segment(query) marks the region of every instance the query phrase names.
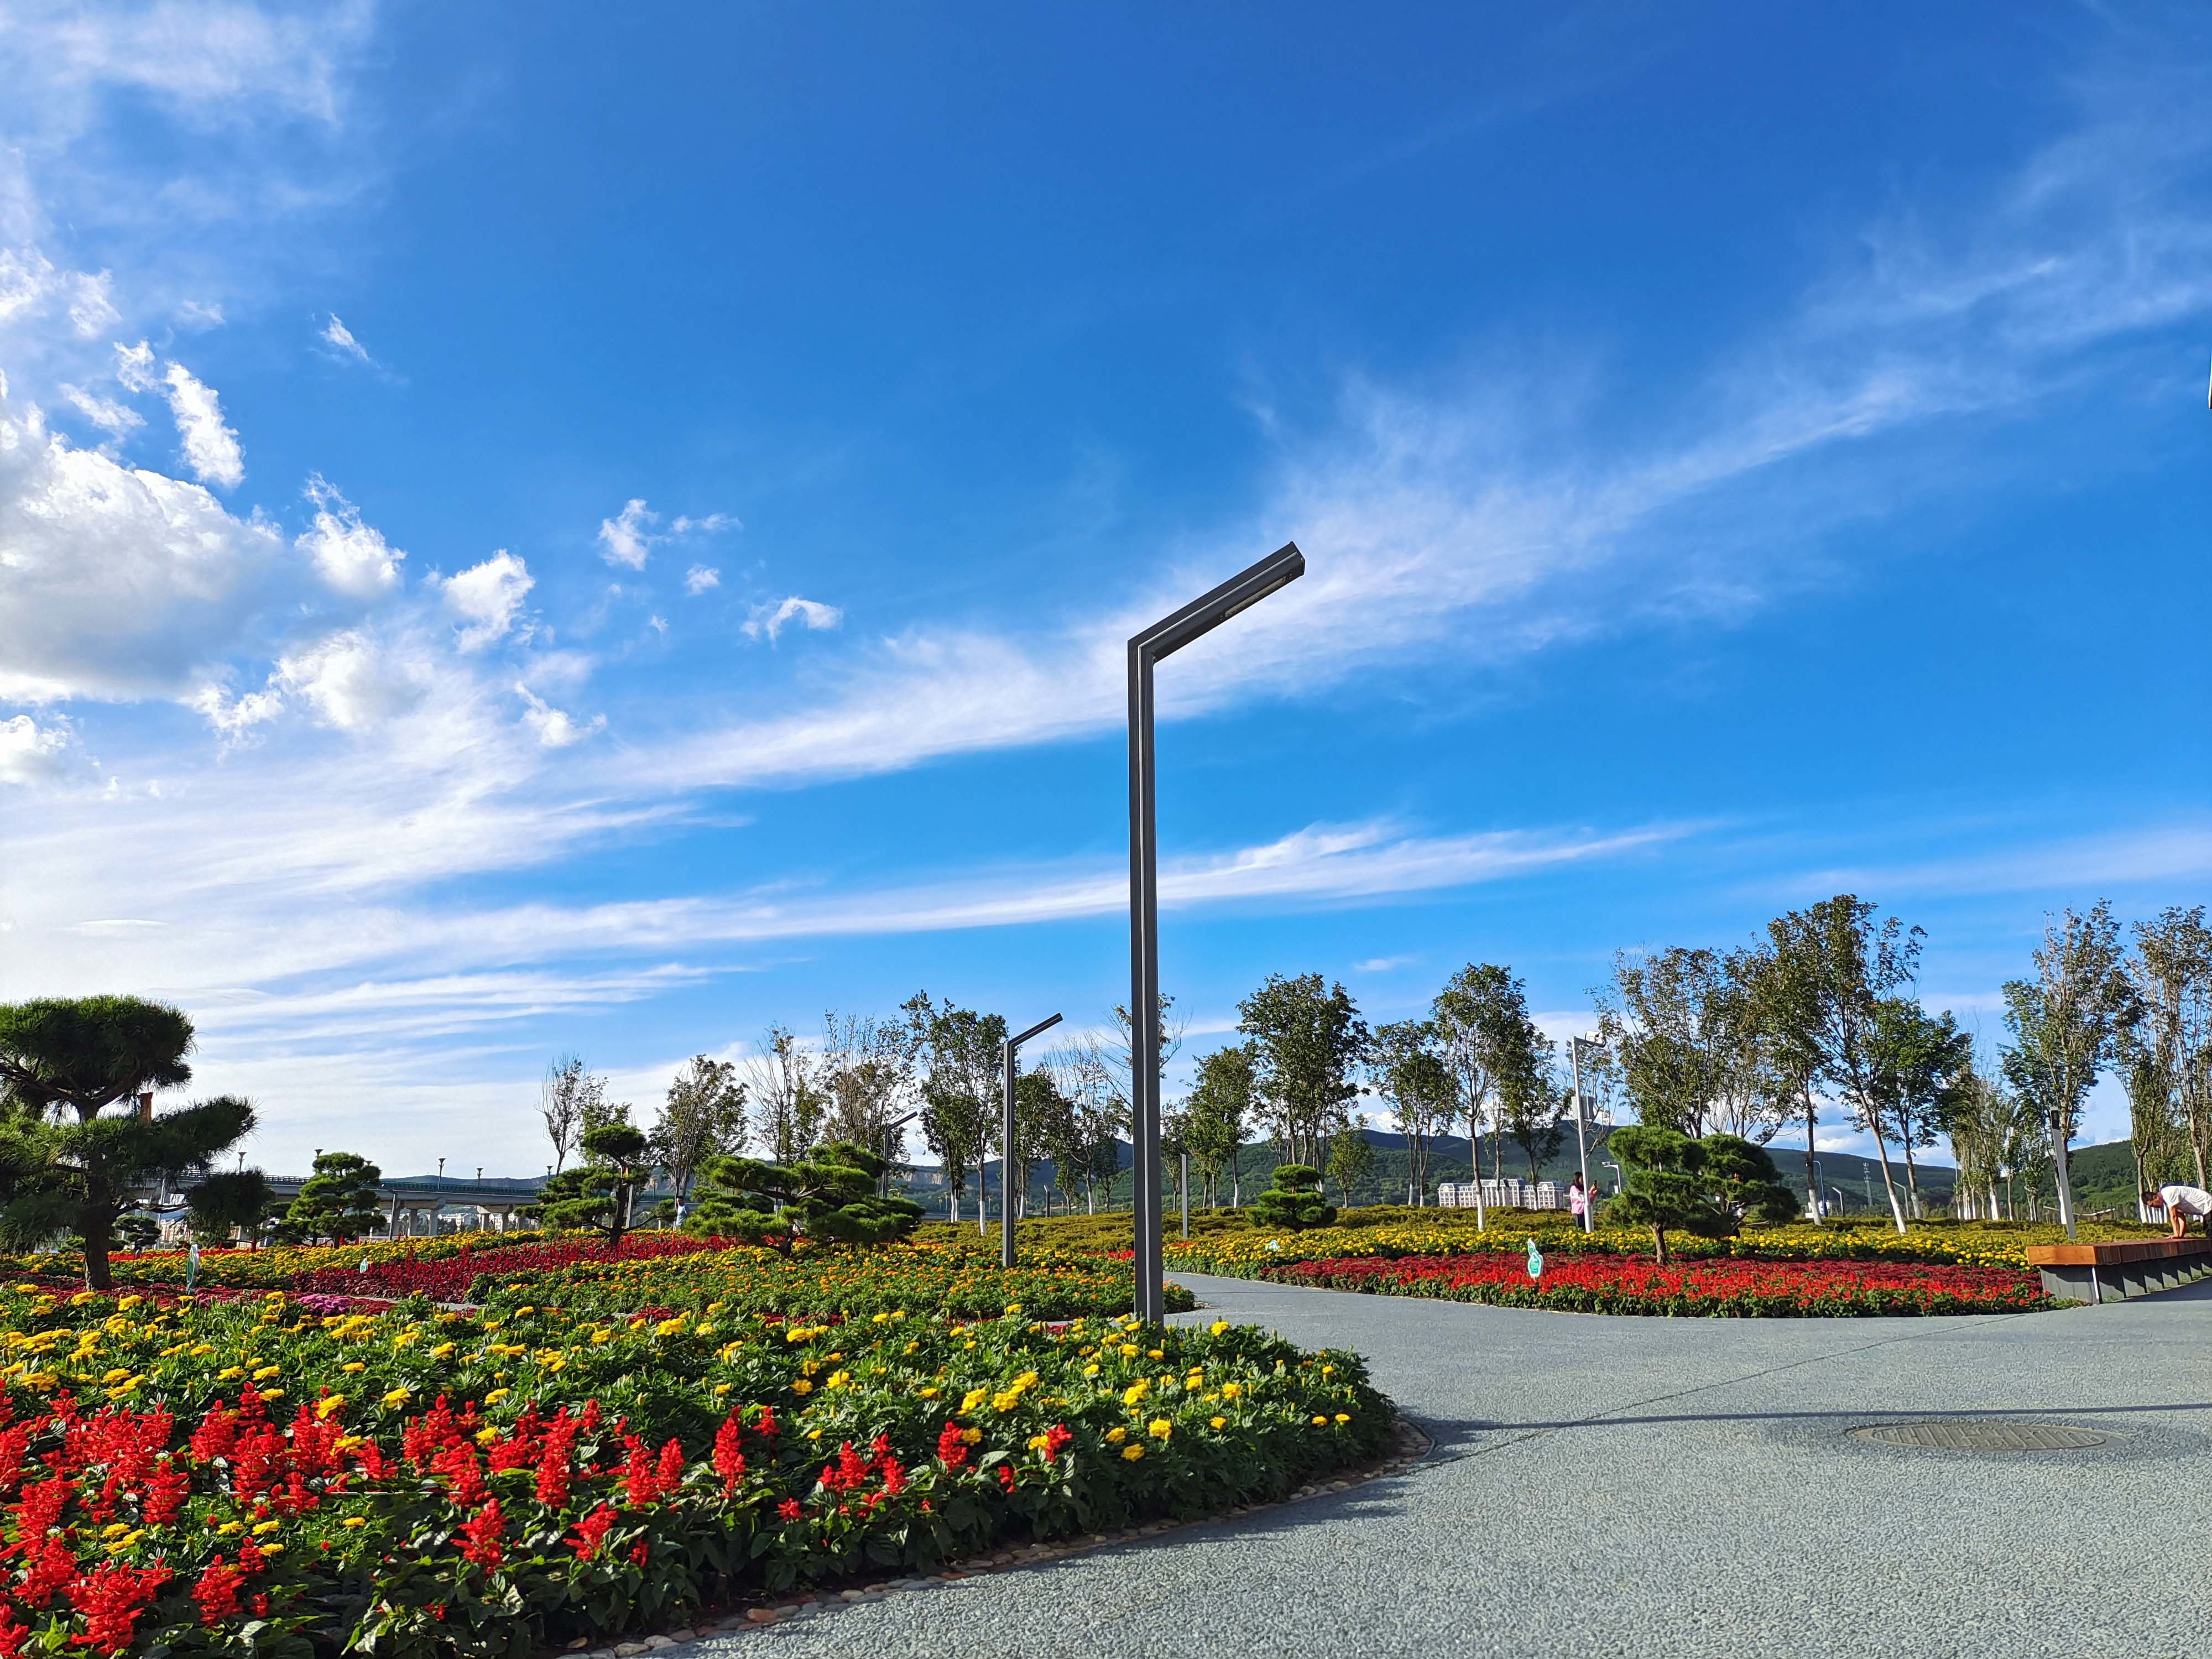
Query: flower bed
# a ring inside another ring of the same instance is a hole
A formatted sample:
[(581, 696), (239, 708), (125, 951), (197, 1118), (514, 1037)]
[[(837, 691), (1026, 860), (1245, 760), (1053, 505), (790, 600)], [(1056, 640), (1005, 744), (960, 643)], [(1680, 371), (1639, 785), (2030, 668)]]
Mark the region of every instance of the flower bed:
[[(1131, 1262), (1031, 1249), (1012, 1273), (1000, 1267), (997, 1252), (960, 1243), (931, 1243), (861, 1250), (804, 1249), (788, 1259), (768, 1249), (736, 1247), (674, 1259), (580, 1260), (544, 1271), (488, 1273), (477, 1280), (471, 1298), (498, 1306), (552, 1301), (576, 1309), (698, 1310), (711, 1304), (741, 1311), (859, 1317), (899, 1310), (973, 1316), (996, 1316), (1012, 1302), (1045, 1319), (1127, 1312), (1134, 1305), (1134, 1273)], [(1180, 1311), (1195, 1304), (1188, 1290), (1168, 1285), (1167, 1307)]]
[(1346, 1257), (1264, 1267), (1252, 1275), (1279, 1282), (1365, 1291), (1588, 1313), (1740, 1317), (1925, 1315), (2031, 1311), (2052, 1306), (2034, 1275), (2009, 1269), (1881, 1262), (1786, 1262), (1709, 1260), (1658, 1266), (1649, 1260), (1594, 1253), (1547, 1259), (1540, 1278), (1529, 1279), (1524, 1254), (1481, 1253), (1394, 1258)]
[(7, 1413), (0, 1425), (0, 1504), (10, 1512), (0, 1564), (0, 1650), (293, 1655), (357, 1647), (390, 1655), (506, 1655), (668, 1623), (696, 1604), (870, 1571), (916, 1570), (1011, 1539), (1046, 1538), (1266, 1499), (1382, 1449), (1392, 1414), (1354, 1355), (1304, 1352), (1247, 1327), (1147, 1331), (1125, 1320), (1081, 1319), (1057, 1327), (1018, 1314), (973, 1323), (894, 1310), (831, 1326), (749, 1317), (713, 1305), (661, 1319), (578, 1316), (541, 1307), (428, 1316), (307, 1314), (280, 1293), (257, 1301), (64, 1296), (0, 1289)]
[[(1533, 1237), (1547, 1255), (1650, 1254), (1649, 1231), (1601, 1225), (1586, 1235), (1565, 1212), (1491, 1209), (1486, 1231), (1478, 1229), (1472, 1211), (1401, 1212), (1380, 1224), (1332, 1226), (1296, 1234), (1254, 1229), (1168, 1241), (1165, 1255), (1170, 1269), (1245, 1276), (1272, 1263), (1321, 1259), (1438, 1255), (1475, 1250), (1514, 1249)], [(1683, 1258), (1779, 1261), (1864, 1261), (2026, 1270), (2027, 1245), (2064, 1238), (2058, 1227), (2020, 1228), (1949, 1224), (1917, 1226), (1901, 1237), (1885, 1221), (1753, 1227), (1735, 1239), (1705, 1239), (1670, 1232), (1670, 1253)], [(2082, 1223), (2083, 1240), (2152, 1237), (2153, 1230), (2123, 1224)]]
[[(618, 1253), (595, 1235), (513, 1239), (483, 1233), (446, 1241), (203, 1253), (199, 1284), (211, 1289), (252, 1288), (390, 1300), (419, 1295), (441, 1303), (549, 1303), (609, 1310), (701, 1309), (712, 1301), (732, 1310), (815, 1316), (907, 1310), (977, 1317), (996, 1315), (1012, 1301), (1047, 1319), (1127, 1312), (1133, 1307), (1133, 1269), (1093, 1255), (1031, 1249), (1011, 1275), (999, 1267), (996, 1246), (961, 1239), (860, 1250), (801, 1243), (794, 1255), (680, 1233), (643, 1231), (625, 1235)], [(185, 1276), (183, 1252), (116, 1257), (118, 1281), (149, 1287), (180, 1287)], [(74, 1255), (0, 1257), (0, 1273), (49, 1279), (77, 1279), (82, 1268)], [(1177, 1310), (1194, 1305), (1188, 1291), (1170, 1285), (1167, 1305)]]

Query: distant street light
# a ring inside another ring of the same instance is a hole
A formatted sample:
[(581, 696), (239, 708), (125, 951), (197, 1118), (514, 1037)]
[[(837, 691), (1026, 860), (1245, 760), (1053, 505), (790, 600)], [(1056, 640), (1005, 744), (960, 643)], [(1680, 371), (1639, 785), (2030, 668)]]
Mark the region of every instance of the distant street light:
[(1617, 1196), (1622, 1189), (1625, 1179), (1620, 1164), (1611, 1161), (1602, 1161), (1600, 1166), (1613, 1170), (1615, 1177), (1614, 1193)]
[(1016, 1164), (1016, 1103), (1018, 1052), (1023, 1043), (1060, 1022), (1062, 1016), (1057, 1012), (1002, 1043), (1003, 1096), (1001, 1206), (1001, 1267), (1011, 1271), (1016, 1264), (1015, 1205), (1012, 1178)]
[(1577, 1173), (1584, 1183), (1584, 1200), (1582, 1220), (1584, 1232), (1594, 1231), (1594, 1206), (1591, 1200), (1588, 1171), (1586, 1131), (1587, 1115), (1581, 1080), (1579, 1054), (1583, 1046), (1604, 1047), (1601, 1034), (1594, 1033), (1587, 1036), (1570, 1036), (1569, 1041), (1573, 1081), (1577, 1155)]
[(1135, 1310), (1143, 1322), (1159, 1325), (1164, 1318), (1162, 1193), (1156, 769), (1154, 745), (1153, 670), (1157, 663), (1305, 573), (1305, 560), (1292, 542), (1127, 641), (1130, 803), (1133, 1139), (1134, 1142)]

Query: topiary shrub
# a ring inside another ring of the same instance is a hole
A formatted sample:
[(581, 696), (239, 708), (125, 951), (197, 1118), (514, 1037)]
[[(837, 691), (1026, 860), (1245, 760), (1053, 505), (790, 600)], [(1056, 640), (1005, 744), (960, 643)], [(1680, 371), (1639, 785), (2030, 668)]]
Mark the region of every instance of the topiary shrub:
[(1275, 1168), (1272, 1186), (1256, 1196), (1246, 1209), (1250, 1220), (1261, 1226), (1294, 1231), (1331, 1224), (1338, 1216), (1336, 1207), (1327, 1203), (1317, 1189), (1322, 1174), (1310, 1165), (1285, 1164)]
[(884, 1160), (855, 1144), (831, 1141), (811, 1150), (799, 1161), (787, 1166), (726, 1156), (708, 1164), (698, 1204), (685, 1221), (686, 1231), (771, 1245), (787, 1255), (799, 1237), (822, 1243), (882, 1243), (910, 1237), (924, 1212), (921, 1206), (901, 1197), (878, 1195), (876, 1188), (885, 1168)]

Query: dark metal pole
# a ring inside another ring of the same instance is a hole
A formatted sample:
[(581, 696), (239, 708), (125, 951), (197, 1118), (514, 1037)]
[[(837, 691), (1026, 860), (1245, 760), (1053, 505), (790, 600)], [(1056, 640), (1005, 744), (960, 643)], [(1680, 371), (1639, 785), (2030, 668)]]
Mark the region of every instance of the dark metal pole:
[(1130, 767), (1132, 979), (1130, 1012), (1133, 1048), (1131, 1086), (1134, 1225), (1135, 1311), (1142, 1322), (1164, 1323), (1163, 1250), (1159, 1159), (1157, 862), (1152, 658), (1139, 640), (1129, 643), (1129, 763)]
[(1304, 573), (1305, 559), (1294, 543), (1285, 546), (1128, 641), (1128, 740), (1130, 779), (1132, 1106), (1135, 1249), (1135, 1312), (1146, 1323), (1163, 1323), (1164, 1315), (1163, 1182), (1160, 1111), (1157, 851), (1153, 671), (1156, 663)]
[(1011, 1182), (1017, 1160), (1017, 1139), (1015, 1108), (1018, 1078), (1018, 1051), (1024, 1042), (1059, 1023), (1062, 1016), (1056, 1013), (1002, 1043), (1003, 1086), (1002, 1101), (1001, 1267), (1011, 1271), (1016, 1265), (1015, 1190)]

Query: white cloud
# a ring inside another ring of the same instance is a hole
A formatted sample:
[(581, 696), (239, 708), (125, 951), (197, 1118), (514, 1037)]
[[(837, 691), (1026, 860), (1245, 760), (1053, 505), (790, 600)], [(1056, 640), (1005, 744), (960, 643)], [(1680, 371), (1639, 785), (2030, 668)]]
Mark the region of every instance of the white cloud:
[(758, 638), (763, 635), (774, 643), (784, 628), (795, 621), (810, 631), (833, 629), (842, 622), (843, 612), (836, 607), (793, 595), (777, 604), (757, 605), (743, 629), (749, 637)]
[(678, 536), (691, 533), (714, 533), (726, 529), (743, 530), (743, 526), (734, 516), (716, 513), (696, 518), (679, 515), (672, 525), (672, 532)]
[(316, 507), (312, 527), (298, 538), (295, 545), (309, 556), (319, 574), (333, 590), (355, 599), (373, 599), (393, 592), (400, 584), (398, 564), (407, 555), (389, 546), (380, 532), (363, 523), (358, 508), (319, 474), (312, 477), (304, 492)]
[(143, 424), (143, 417), (134, 410), (115, 400), (102, 398), (68, 383), (63, 383), (58, 388), (65, 398), (94, 425), (115, 437), (122, 437)]
[(720, 586), (720, 577), (719, 569), (703, 565), (693, 565), (687, 572), (684, 580), (684, 587), (687, 593), (696, 597)]
[(203, 483), (211, 483), (234, 489), (245, 478), (243, 456), (235, 431), (224, 423), (216, 392), (173, 361), (167, 365), (165, 378), (170, 403), (188, 465)]
[(77, 449), (46, 429), (34, 407), (12, 411), (0, 392), (0, 697), (40, 702), (77, 696), (106, 699), (187, 696), (203, 678), (202, 665), (228, 655), (243, 639), (250, 618), (283, 594), (281, 543), (269, 526), (232, 518), (204, 487), (125, 466), (103, 453)]
[(142, 340), (137, 346), (127, 346), (117, 342), (115, 347), (117, 379), (127, 388), (137, 392), (152, 392), (157, 389), (158, 382), (155, 372), (155, 355), (148, 343)]
[(1387, 973), (1412, 963), (1416, 958), (1407, 956), (1395, 956), (1369, 959), (1351, 964), (1353, 972), (1376, 974)]
[(426, 665), (361, 630), (348, 629), (329, 635), (299, 653), (280, 659), (273, 683), (306, 699), (323, 721), (343, 731), (358, 732), (379, 726), (413, 709), (423, 698), (431, 679)]
[(319, 332), (319, 337), (341, 355), (349, 357), (364, 365), (374, 367), (374, 361), (358, 340), (337, 315), (333, 313), (328, 316), (325, 325)]
[(643, 499), (630, 499), (616, 518), (603, 520), (597, 535), (604, 559), (611, 564), (640, 571), (645, 567), (652, 544), (659, 538), (650, 534), (647, 527), (658, 522), (659, 515), (651, 511)]
[(176, 319), (179, 325), (191, 331), (198, 331), (221, 325), (227, 320), (222, 305), (188, 299), (179, 302), (176, 310)]
[(112, 299), (112, 277), (106, 270), (96, 273), (58, 270), (39, 247), (0, 247), (0, 325), (45, 315), (59, 301), (74, 334), (82, 339), (92, 339), (120, 319)]
[(605, 716), (597, 716), (586, 725), (579, 726), (570, 714), (545, 702), (526, 684), (517, 684), (514, 689), (526, 704), (522, 720), (536, 735), (541, 746), (549, 749), (565, 748), (605, 728)]
[(27, 714), (0, 721), (0, 783), (21, 786), (47, 781), (61, 776), (69, 768), (70, 752), (76, 742), (75, 732), (67, 719), (50, 718), (43, 727)]
[(507, 635), (526, 599), (535, 584), (524, 560), (501, 549), (490, 558), (438, 582), (446, 608), (467, 623), (459, 632), (459, 644), (464, 651), (474, 651)]

